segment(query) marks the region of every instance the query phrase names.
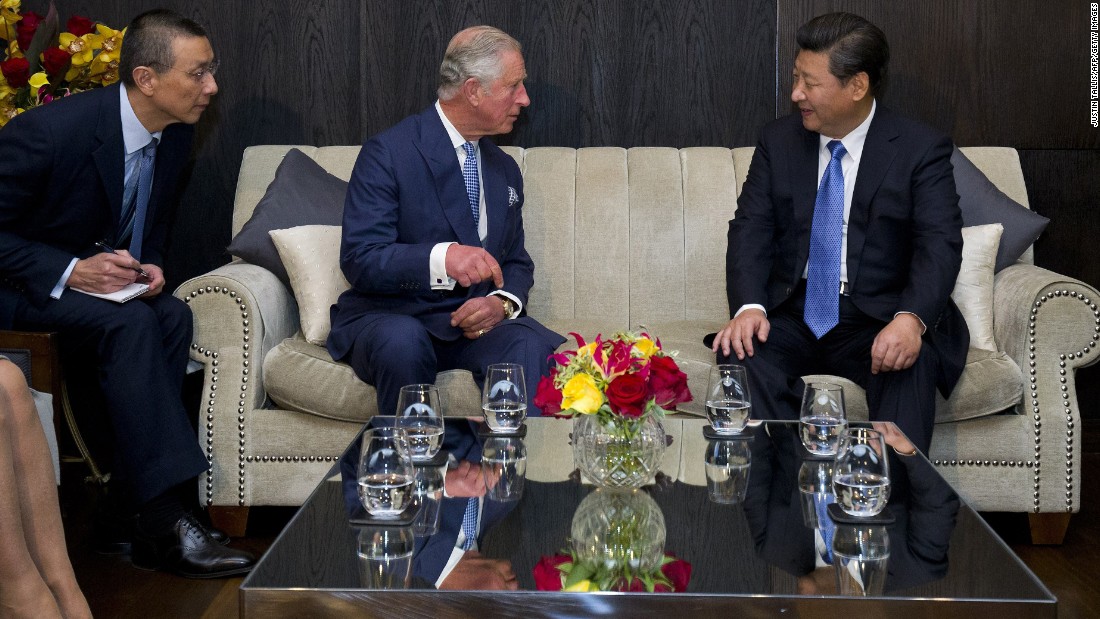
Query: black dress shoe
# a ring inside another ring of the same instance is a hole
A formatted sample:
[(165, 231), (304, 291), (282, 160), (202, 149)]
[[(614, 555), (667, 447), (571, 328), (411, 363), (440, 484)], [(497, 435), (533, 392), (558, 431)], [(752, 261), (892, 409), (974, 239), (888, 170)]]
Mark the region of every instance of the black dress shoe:
[[(123, 519), (100, 519), (95, 523), (93, 533), (93, 548), (96, 553), (104, 555), (127, 555), (132, 553), (132, 541), (136, 524), (136, 516)], [(205, 526), (207, 531), (215, 542), (224, 546), (230, 542), (230, 538), (225, 532), (210, 526)]]
[(254, 557), (247, 552), (225, 547), (215, 541), (209, 531), (191, 514), (186, 514), (177, 521), (169, 533), (158, 536), (151, 536), (144, 533), (140, 527), (136, 527), (132, 551), (132, 562), (138, 568), (150, 570), (162, 570), (189, 578), (215, 578), (239, 575), (249, 572), (255, 563)]

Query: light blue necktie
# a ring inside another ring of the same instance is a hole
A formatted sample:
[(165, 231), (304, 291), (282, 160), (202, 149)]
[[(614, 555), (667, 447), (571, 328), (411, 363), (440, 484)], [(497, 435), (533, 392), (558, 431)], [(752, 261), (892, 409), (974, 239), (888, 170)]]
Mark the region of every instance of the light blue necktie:
[(467, 194), (476, 230), (479, 224), (480, 210), (480, 197), (479, 178), (474, 144), (469, 142), (464, 142), (462, 146), (466, 153), (466, 157), (463, 167), (463, 175), (466, 187)]
[(141, 151), (138, 157), (137, 170), (132, 174), (124, 189), (124, 195), (127, 199), (120, 221), (120, 227), (118, 237), (120, 243), (130, 237), (129, 253), (140, 262), (144, 232), (154, 168), (157, 143), (156, 139), (152, 139)]
[(825, 547), (825, 551), (823, 559), (829, 564), (833, 564), (833, 557), (832, 542), (834, 535), (836, 525), (828, 514), (828, 505), (835, 502), (835, 495), (830, 493), (823, 496), (815, 493), (814, 498), (815, 507), (818, 519), (818, 529), (821, 535)]
[(841, 160), (846, 151), (840, 140), (832, 140), (827, 145), (832, 155), (821, 181), (814, 206), (808, 264), (806, 295), (804, 311), (804, 321), (819, 339), (839, 323), (840, 268), (844, 203), (844, 180)]
[(465, 539), (462, 545), (462, 550), (469, 550), (473, 548), (476, 543), (477, 535), (477, 525), (479, 505), (479, 499), (476, 497), (469, 497), (466, 510), (463, 516), (462, 526), (462, 530)]

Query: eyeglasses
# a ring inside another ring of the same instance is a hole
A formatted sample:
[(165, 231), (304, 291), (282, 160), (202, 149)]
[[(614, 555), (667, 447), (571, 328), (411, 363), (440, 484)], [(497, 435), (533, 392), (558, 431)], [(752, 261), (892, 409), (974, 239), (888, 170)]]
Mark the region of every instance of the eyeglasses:
[(150, 63), (150, 66), (157, 66), (186, 74), (195, 82), (200, 83), (208, 76), (213, 77), (216, 73), (220, 65), (220, 60), (216, 59), (207, 65), (195, 71), (186, 71), (158, 63)]

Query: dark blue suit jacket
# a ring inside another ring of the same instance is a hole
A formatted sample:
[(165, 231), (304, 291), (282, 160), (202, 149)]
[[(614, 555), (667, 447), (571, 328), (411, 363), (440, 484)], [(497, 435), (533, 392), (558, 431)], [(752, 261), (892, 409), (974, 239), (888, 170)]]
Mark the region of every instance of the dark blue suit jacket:
[[(106, 239), (113, 244), (120, 218), (124, 179), (124, 151), (119, 102), (119, 84), (60, 99), (17, 116), (0, 131), (0, 282), (0, 327), (9, 327), (16, 304), (21, 298), (41, 308), (49, 301), (49, 294), (74, 257), (85, 258), (97, 252), (94, 242)], [(145, 231), (143, 262), (162, 265), (165, 242), (175, 200), (178, 177), (189, 155), (193, 130), (190, 125), (176, 123), (165, 128), (158, 151)]]
[[(915, 313), (928, 328), (925, 338), (937, 351), (943, 361), (937, 383), (946, 398), (964, 366), (970, 338), (963, 318), (950, 299), (961, 263), (961, 218), (950, 159), (951, 140), (927, 126), (896, 115), (879, 104), (868, 130), (855, 185), (849, 218), (846, 263), (852, 302), (865, 314), (888, 323), (899, 310)], [(818, 183), (819, 134), (805, 129), (796, 113), (768, 124), (763, 130), (730, 227), (727, 254), (727, 292), (731, 313), (746, 304), (755, 303), (771, 310), (783, 303), (796, 289), (807, 264), (813, 211)]]
[[(452, 291), (433, 291), (428, 280), (430, 250), (440, 242), (454, 242), (471, 246), (481, 246), (455, 151), (434, 105), (367, 141), (358, 157), (349, 185), (343, 218), (341, 266), (351, 286), (332, 309), (332, 329), (326, 346), (334, 359), (344, 358), (365, 322), (390, 313), (417, 317), (434, 337), (451, 342), (462, 336), (461, 330), (450, 326), (450, 314), (470, 298), (484, 296), (495, 289), (491, 280), (466, 288), (458, 286)], [(535, 267), (525, 248), (521, 208), (523, 204), (522, 176), (515, 161), (485, 137), (479, 143), (488, 229), (484, 247), (498, 262), (503, 272), (504, 289), (526, 305)], [(532, 320), (521, 316), (519, 320), (556, 342), (561, 338)]]

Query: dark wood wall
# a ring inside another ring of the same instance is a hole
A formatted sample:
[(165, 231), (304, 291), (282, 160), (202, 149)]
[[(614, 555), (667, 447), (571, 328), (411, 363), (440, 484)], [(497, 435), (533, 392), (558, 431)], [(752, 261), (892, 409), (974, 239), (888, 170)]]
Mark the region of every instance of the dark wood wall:
[[(839, 9), (862, 14), (883, 28), (892, 46), (891, 78), (883, 103), (950, 133), (959, 145), (1001, 145), (1019, 148), (1032, 208), (1053, 220), (1036, 247), (1037, 264), (1100, 286), (1100, 263), (1094, 249), (1100, 226), (1100, 129), (1091, 126), (1089, 114), (1089, 0), (1003, 0), (924, 0), (914, 3), (847, 0), (265, 0), (59, 1), (62, 20), (76, 12), (119, 27), (140, 11), (157, 6), (173, 8), (204, 24), (223, 63), (218, 79), (221, 92), (200, 123), (193, 167), (175, 230), (167, 270), (172, 284), (226, 262), (233, 194), (243, 148), (264, 143), (354, 144), (434, 101), (435, 78), (446, 41), (458, 28), (488, 22), (513, 34), (524, 46), (532, 105), (502, 143), (529, 146), (751, 146), (762, 123), (791, 110), (788, 96), (796, 27), (818, 14)], [(1085, 415), (1100, 425), (1100, 365), (1079, 372), (1078, 389)], [(44, 12), (46, 0), (23, 0), (23, 9)]]

